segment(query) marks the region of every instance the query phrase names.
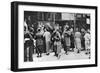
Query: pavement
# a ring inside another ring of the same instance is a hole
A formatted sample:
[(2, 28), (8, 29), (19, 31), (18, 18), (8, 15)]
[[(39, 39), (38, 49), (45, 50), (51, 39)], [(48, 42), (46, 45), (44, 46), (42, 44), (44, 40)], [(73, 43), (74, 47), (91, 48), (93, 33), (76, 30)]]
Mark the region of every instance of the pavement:
[(37, 57), (37, 54), (33, 54), (33, 59), (34, 61), (32, 62), (40, 62), (47, 61), (51, 61), (64, 60), (74, 60), (85, 59), (89, 59), (89, 56), (91, 55), (87, 55), (86, 56), (85, 51), (82, 51), (79, 53), (78, 54), (76, 50), (72, 51), (68, 51), (68, 55), (66, 55), (64, 50), (62, 48), (61, 50), (61, 55), (59, 59), (55, 56), (54, 57), (54, 52), (51, 52), (50, 55), (46, 55), (46, 53), (44, 53), (43, 52), (42, 57)]

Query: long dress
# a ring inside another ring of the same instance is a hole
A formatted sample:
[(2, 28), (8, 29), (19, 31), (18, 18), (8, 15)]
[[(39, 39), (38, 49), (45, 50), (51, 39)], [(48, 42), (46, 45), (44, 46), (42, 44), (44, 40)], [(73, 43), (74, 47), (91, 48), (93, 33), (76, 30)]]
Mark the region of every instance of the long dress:
[(62, 49), (61, 44), (61, 37), (59, 32), (57, 30), (54, 37), (55, 42), (54, 40), (54, 46), (55, 46), (54, 50), (55, 54), (60, 55), (61, 51), (61, 47)]
[(64, 40), (65, 46), (70, 46), (70, 41), (71, 43), (70, 38), (70, 33), (71, 32), (68, 31), (64, 32)]
[(75, 37), (76, 49), (79, 49), (80, 51), (81, 47), (81, 33), (79, 32), (75, 32)]
[(38, 54), (43, 52), (43, 44), (44, 46), (43, 40), (43, 36), (39, 33), (37, 33), (36, 36), (36, 45), (37, 49), (36, 50)]
[(84, 39), (85, 32), (81, 32), (81, 37), (82, 35), (81, 40), (82, 51), (83, 50), (85, 50), (85, 37)]
[(61, 54), (61, 47), (62, 49), (61, 44), (61, 37), (59, 32), (57, 32), (57, 36), (59, 37), (56, 37), (60, 40), (56, 41), (57, 43), (57, 53), (58, 55)]
[(84, 35), (85, 41), (85, 49), (90, 49), (90, 40), (91, 38), (89, 33), (87, 33)]
[(24, 62), (28, 61), (28, 57), (29, 59), (29, 61), (33, 61), (33, 56), (32, 58), (33, 50), (32, 46), (33, 44), (33, 40), (31, 39), (30, 38), (29, 34), (27, 33), (25, 34), (24, 35), (25, 42), (24, 45)]
[(67, 55), (67, 53), (70, 48), (71, 43), (70, 38), (70, 36), (71, 32), (69, 31), (64, 31), (63, 35), (64, 37), (64, 50), (66, 53)]
[(51, 36), (50, 32), (46, 31), (43, 35), (45, 37), (46, 47), (46, 53), (49, 53), (50, 49), (50, 42)]
[(74, 37), (74, 33), (71, 33), (70, 37), (71, 43), (70, 49), (71, 48), (75, 48), (74, 41), (75, 43)]

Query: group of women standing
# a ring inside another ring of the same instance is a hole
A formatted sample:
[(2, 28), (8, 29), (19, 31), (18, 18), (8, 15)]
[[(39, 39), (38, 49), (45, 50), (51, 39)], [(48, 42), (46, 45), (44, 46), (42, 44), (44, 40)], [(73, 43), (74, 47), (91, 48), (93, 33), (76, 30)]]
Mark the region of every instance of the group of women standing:
[[(54, 44), (54, 46), (56, 46), (55, 54), (59, 59), (61, 55), (61, 49), (64, 48), (65, 54), (68, 55), (68, 52), (71, 48), (71, 51), (77, 50), (77, 53), (79, 53), (84, 50), (85, 52), (85, 54), (90, 54), (90, 41), (91, 43), (90, 30), (89, 29), (85, 30), (84, 28), (84, 31), (79, 31), (79, 28), (76, 28), (74, 32), (73, 28), (71, 28), (67, 25), (65, 25), (64, 28), (62, 35), (59, 31), (59, 29), (56, 29), (54, 32), (56, 33), (54, 37), (52, 38), (55, 39)], [(81, 34), (84, 33), (84, 35)]]
[[(28, 35), (29, 41), (29, 42), (28, 44), (26, 40), (24, 47), (25, 45), (24, 55), (25, 53), (24, 57), (24, 61), (27, 61), (26, 57), (27, 58), (26, 52), (27, 52), (26, 50), (28, 46), (30, 48), (29, 53), (30, 51), (30, 61), (33, 61), (32, 56), (33, 52), (32, 54), (32, 49), (35, 50), (32, 48), (36, 48), (37, 56), (38, 57), (42, 57), (42, 54), (44, 50), (44, 48), (47, 48), (45, 49), (46, 55), (49, 55), (51, 53), (50, 49), (51, 51), (51, 47), (53, 47), (52, 51), (56, 54), (53, 55), (55, 56), (59, 59), (61, 55), (61, 50), (64, 49), (66, 55), (68, 55), (68, 52), (71, 48), (73, 52), (76, 48), (77, 49), (77, 53), (80, 53), (82, 49), (83, 48), (86, 52), (86, 54), (89, 54), (90, 52), (90, 38), (91, 40), (90, 35), (90, 31), (88, 30), (84, 31), (84, 35), (82, 32), (80, 32), (78, 28), (74, 29), (70, 27), (66, 24), (63, 29), (63, 31), (60, 30), (59, 26), (58, 24), (52, 32), (47, 29), (48, 28), (44, 28), (44, 26), (41, 27), (37, 29), (37, 34), (36, 32), (35, 38), (32, 38), (31, 34), (30, 36), (30, 33), (25, 34), (24, 36)], [(32, 46), (33, 44), (34, 46), (34, 47)], [(24, 38), (26, 38), (25, 36)], [(45, 44), (45, 47), (44, 46)]]

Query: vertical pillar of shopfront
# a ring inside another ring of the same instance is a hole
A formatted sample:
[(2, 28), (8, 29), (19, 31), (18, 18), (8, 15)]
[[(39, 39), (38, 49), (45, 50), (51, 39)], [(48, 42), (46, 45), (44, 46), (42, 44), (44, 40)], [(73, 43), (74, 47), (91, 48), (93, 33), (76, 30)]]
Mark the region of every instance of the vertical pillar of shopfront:
[(76, 13), (74, 13), (74, 34), (76, 30)]
[(54, 21), (53, 21), (55, 25), (55, 14), (54, 12), (53, 15), (53, 19)]
[(42, 11), (42, 22), (44, 19), (44, 13)]

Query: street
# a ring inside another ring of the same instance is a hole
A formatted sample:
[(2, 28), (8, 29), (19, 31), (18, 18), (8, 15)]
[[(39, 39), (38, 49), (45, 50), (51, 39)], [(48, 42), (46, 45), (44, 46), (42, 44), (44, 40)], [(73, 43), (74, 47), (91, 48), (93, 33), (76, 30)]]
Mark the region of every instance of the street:
[(46, 53), (44, 53), (43, 52), (42, 57), (37, 57), (37, 54), (34, 54), (33, 57), (33, 62), (40, 62), (47, 61), (51, 61), (64, 60), (72, 60), (85, 59), (89, 59), (89, 55), (87, 55), (86, 56), (85, 51), (81, 51), (80, 53), (76, 53), (76, 50), (72, 51), (69, 51), (67, 56), (62, 48), (61, 53), (60, 59), (58, 59), (55, 55), (54, 57), (54, 52), (50, 53), (50, 55), (46, 55)]

